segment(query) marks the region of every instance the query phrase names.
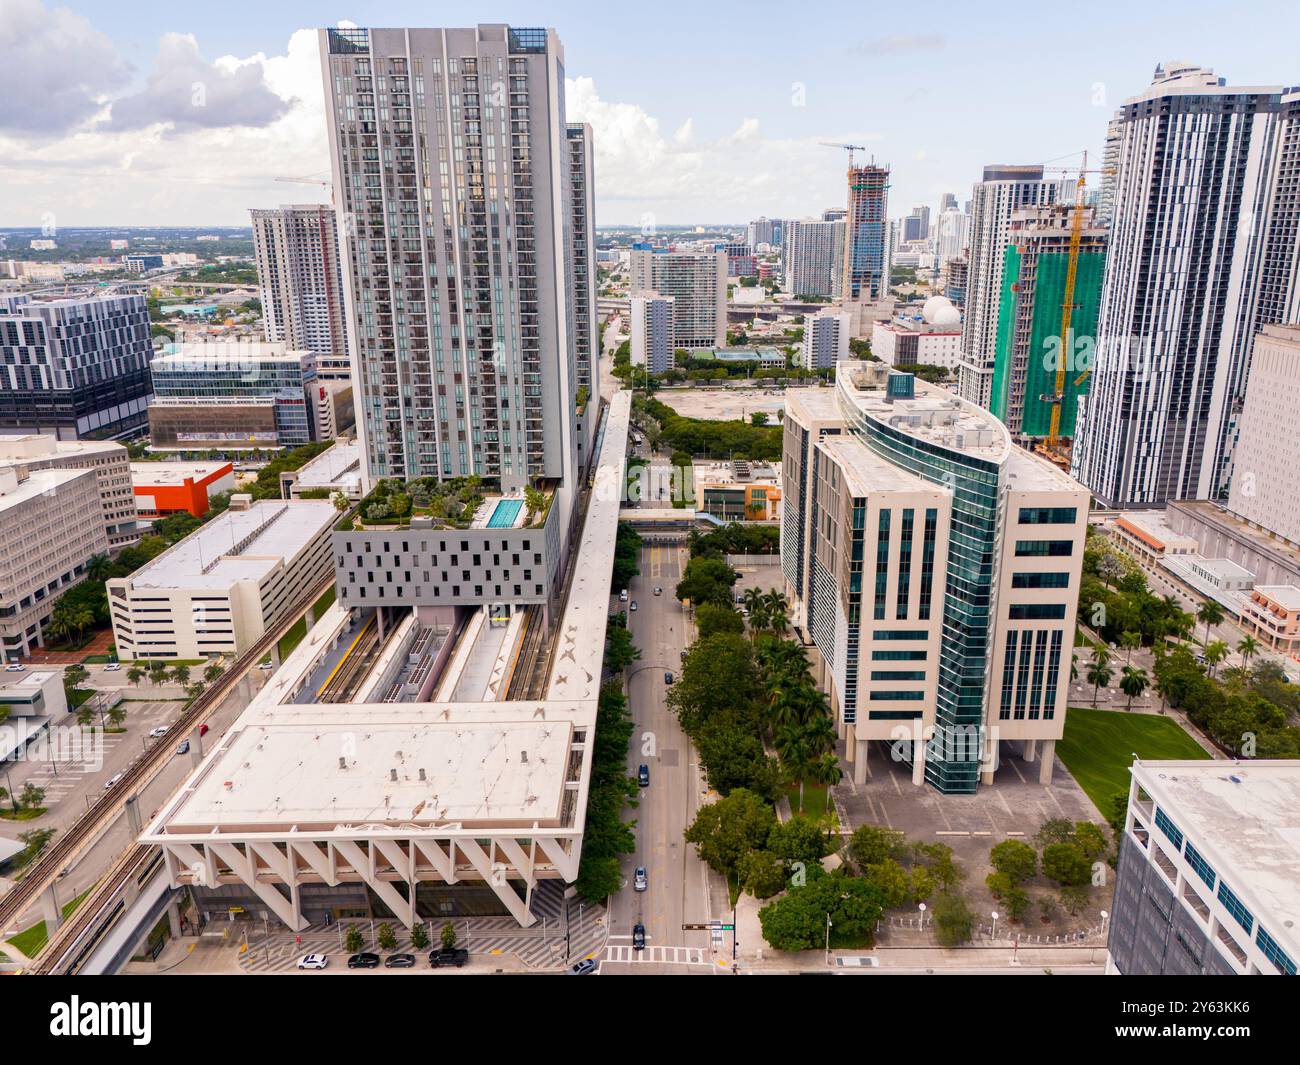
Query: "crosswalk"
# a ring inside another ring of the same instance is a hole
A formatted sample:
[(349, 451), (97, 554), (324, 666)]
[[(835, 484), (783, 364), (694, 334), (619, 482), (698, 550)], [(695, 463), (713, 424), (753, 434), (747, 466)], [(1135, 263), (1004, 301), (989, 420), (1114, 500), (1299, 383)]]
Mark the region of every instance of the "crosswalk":
[(647, 946), (641, 950), (635, 950), (631, 945), (611, 944), (606, 946), (603, 960), (613, 963), (643, 963), (688, 965), (710, 965), (706, 948), (669, 946)]
[[(126, 733), (82, 731), (70, 713), (65, 721), (51, 723), (57, 730), (48, 740), (33, 747), (29, 752), (28, 771), (23, 775), (13, 774), (15, 787), (20, 788), (29, 782), (44, 790), (43, 806), (51, 808), (81, 786), (85, 777), (102, 775), (107, 779), (106, 766), (125, 768), (147, 745), (163, 741), (148, 740), (148, 732), (157, 725), (166, 724), (176, 716), (182, 704), (174, 701), (127, 703)], [(129, 757), (115, 759), (114, 752), (124, 745), (129, 748)]]

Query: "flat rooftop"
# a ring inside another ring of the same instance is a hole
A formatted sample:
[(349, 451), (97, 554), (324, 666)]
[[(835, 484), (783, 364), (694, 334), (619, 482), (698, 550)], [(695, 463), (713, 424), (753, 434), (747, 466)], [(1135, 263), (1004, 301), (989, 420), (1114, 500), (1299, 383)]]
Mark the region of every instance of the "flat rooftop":
[(340, 440), (299, 468), (296, 482), (300, 488), (325, 487), (342, 483), (344, 475), (352, 474), (350, 479), (360, 483), (359, 469), (362, 456), (361, 444), (355, 441), (349, 442)]
[(873, 492), (893, 491), (906, 492), (932, 492), (945, 490), (883, 459), (856, 437), (834, 436), (823, 439), (818, 446), (836, 461), (843, 473), (850, 495), (857, 497), (866, 496)]
[[(223, 746), (222, 757), (202, 772), (170, 819), (169, 831), (184, 832), (188, 826), (264, 829), (297, 825), (496, 823), (504, 821), (559, 823), (564, 780), (573, 734), (572, 720), (528, 720), (517, 710), (517, 720), (485, 721), (449, 705), (419, 704), (419, 714), (408, 720), (394, 719), (392, 704), (303, 707), (311, 720), (255, 723), (238, 728)], [(292, 719), (296, 708), (285, 706), (277, 716)]]
[(1168, 814), (1214, 868), (1292, 958), (1300, 958), (1300, 761), (1152, 761), (1135, 764), (1133, 773), (1141, 785)]
[(27, 479), (20, 482), (13, 488), (6, 488), (6, 481), (0, 478), (0, 511), (28, 502), (88, 474), (94, 476), (90, 469), (45, 469), (31, 471)]
[(1257, 585), (1254, 590), (1269, 598), (1284, 609), (1289, 611), (1300, 610), (1300, 588), (1293, 585), (1275, 585), (1261, 586)]
[(143, 485), (160, 486), (181, 486), (188, 479), (200, 481), (229, 472), (234, 472), (230, 462), (132, 462), (130, 468), (133, 484), (137, 486)]
[(290, 560), (322, 530), (330, 528), (338, 514), (330, 501), (299, 500), (295, 501), (259, 501), (246, 511), (228, 510), (166, 551), (127, 579), (133, 588), (225, 589), (239, 580), (259, 580), (281, 562)]
[(1218, 527), (1247, 543), (1251, 549), (1279, 558), (1287, 565), (1300, 569), (1300, 547), (1249, 522), (1216, 503), (1205, 500), (1181, 500), (1170, 502), (1169, 509), (1180, 511), (1193, 518)]
[(788, 416), (795, 416), (796, 420), (802, 424), (811, 421), (835, 421), (843, 419), (834, 388), (791, 388), (784, 392), (784, 400)]
[(1148, 543), (1152, 547), (1165, 550), (1176, 547), (1189, 548), (1194, 551), (1198, 550), (1199, 546), (1195, 538), (1176, 532), (1170, 525), (1163, 511), (1142, 511), (1138, 512), (1123, 512), (1116, 517), (1115, 524)]
[(309, 351), (290, 350), (284, 342), (189, 342), (165, 345), (162, 354), (152, 359), (152, 365), (162, 368), (182, 371), (194, 368), (210, 369), (213, 365), (246, 362), (286, 361), (297, 364), (308, 358), (314, 358)]
[(0, 435), (0, 460), (21, 460), (37, 461), (60, 457), (126, 451), (122, 444), (112, 441), (78, 440), (65, 441), (46, 434)]

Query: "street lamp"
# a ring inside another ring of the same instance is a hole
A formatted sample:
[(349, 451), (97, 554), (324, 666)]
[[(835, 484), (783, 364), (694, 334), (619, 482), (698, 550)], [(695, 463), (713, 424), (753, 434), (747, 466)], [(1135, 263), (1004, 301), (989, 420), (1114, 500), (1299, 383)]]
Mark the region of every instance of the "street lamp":
[(829, 912), (826, 914), (825, 943), (825, 957), (826, 963), (829, 967), (830, 962), (829, 955), (829, 935), (833, 925)]
[(999, 915), (997, 911), (992, 911), (991, 915), (993, 922), (991, 938), (996, 939), (996, 926)]
[(918, 906), (920, 914), (920, 925), (923, 930), (924, 927), (924, 920), (927, 907), (925, 903), (921, 902)]
[(1100, 911), (1101, 922), (1102, 920), (1101, 929), (1102, 933), (1105, 934), (1106, 923), (1109, 916), (1109, 912), (1104, 909)]

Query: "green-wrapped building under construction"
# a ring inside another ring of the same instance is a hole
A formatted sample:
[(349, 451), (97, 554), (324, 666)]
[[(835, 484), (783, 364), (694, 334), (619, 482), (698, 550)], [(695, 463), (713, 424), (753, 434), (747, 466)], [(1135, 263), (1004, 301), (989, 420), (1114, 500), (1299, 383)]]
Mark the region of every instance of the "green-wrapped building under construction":
[(1061, 343), (1062, 308), (1067, 281), (1073, 206), (1055, 205), (1020, 211), (1013, 220), (1005, 255), (990, 409), (1006, 425), (1014, 438), (1047, 438), (1056, 394), (1058, 358), (1066, 359), (1058, 436), (1069, 439), (1074, 435), (1077, 399), (1088, 392), (1105, 257), (1107, 230), (1092, 225), (1092, 209), (1086, 207), (1076, 269), (1069, 339)]

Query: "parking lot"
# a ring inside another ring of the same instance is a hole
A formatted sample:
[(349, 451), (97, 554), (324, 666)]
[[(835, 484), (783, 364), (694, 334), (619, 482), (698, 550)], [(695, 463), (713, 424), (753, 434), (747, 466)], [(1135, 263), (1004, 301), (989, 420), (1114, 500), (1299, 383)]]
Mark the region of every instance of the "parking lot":
[(684, 416), (703, 419), (722, 420), (748, 419), (750, 415), (759, 412), (767, 413), (771, 423), (775, 425), (777, 412), (784, 408), (784, 397), (781, 389), (691, 389), (661, 389), (654, 396)]

